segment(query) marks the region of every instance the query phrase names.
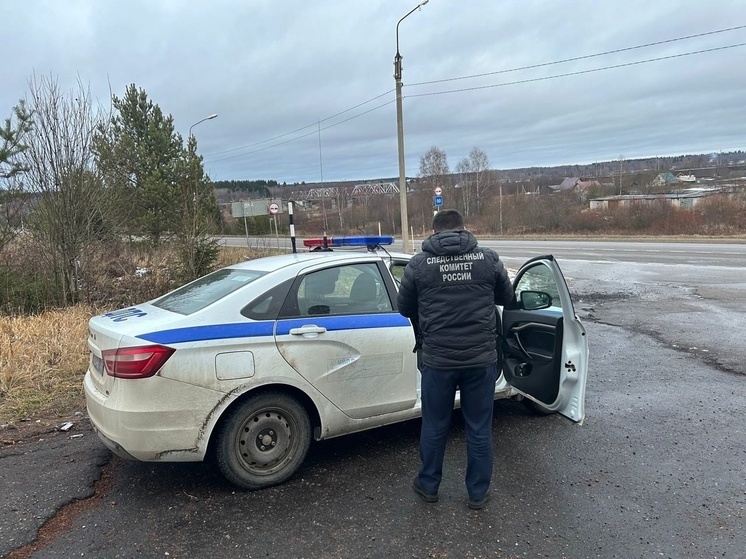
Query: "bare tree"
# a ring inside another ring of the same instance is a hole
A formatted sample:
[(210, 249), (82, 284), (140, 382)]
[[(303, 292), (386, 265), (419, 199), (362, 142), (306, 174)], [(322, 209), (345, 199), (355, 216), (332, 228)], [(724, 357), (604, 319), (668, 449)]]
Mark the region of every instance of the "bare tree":
[[(420, 190), (409, 195), (409, 208), (410, 218), (409, 222), (415, 233), (425, 236), (431, 231), (432, 220), (434, 208), (433, 203), (433, 195), (432, 191), (424, 190)], [(448, 207), (453, 207), (450, 203)]]
[(468, 158), (464, 158), (457, 163), (456, 170), (458, 174), (458, 184), (461, 197), (461, 207), (455, 209), (460, 209), (466, 217), (467, 216), (471, 215), (472, 203), (474, 196), (470, 170), (470, 163)]
[(447, 186), (447, 177), (450, 173), (447, 158), (446, 152), (440, 149), (436, 146), (432, 146), (420, 159), (420, 168), (419, 175), (432, 192), (437, 187), (445, 188)]
[[(423, 232), (429, 229), (432, 219), (432, 212), (434, 208), (432, 197), (436, 188), (440, 187), (444, 198), (449, 207), (454, 207), (453, 201), (454, 197), (451, 186), (446, 152), (433, 145), (420, 159), (420, 167), (419, 176), (423, 185), (428, 192), (423, 196), (413, 196), (415, 203), (412, 208), (413, 218), (413, 226), (419, 225)], [(415, 223), (419, 218), (419, 224)]]
[(346, 188), (340, 186), (334, 187), (333, 201), (337, 209), (339, 219), (340, 233), (344, 234), (346, 225), (344, 219), (344, 215), (347, 209), (348, 198)]
[(459, 184), (461, 188), (461, 193), (465, 215), (480, 214), (480, 203), (490, 185), (489, 160), (485, 152), (481, 148), (473, 147), (469, 154), (469, 157), (461, 160), (457, 166), (457, 171), (460, 175), (460, 179)]
[(486, 153), (481, 148), (473, 147), (469, 154), (470, 170), (474, 186), (474, 190), (476, 209), (476, 213), (480, 215), (480, 200), (482, 200), (489, 186), (489, 160)]
[(76, 302), (79, 298), (80, 285), (79, 278), (81, 259), (87, 246), (102, 236), (106, 226), (106, 203), (107, 197), (93, 163), (92, 141), (98, 118), (94, 113), (89, 90), (79, 82), (77, 91), (72, 91), (65, 95), (52, 77), (43, 77), (38, 79), (34, 76), (30, 81), (27, 103), (34, 116), (34, 132), (28, 136), (28, 147), (24, 153), (24, 162), (28, 170), (26, 174), (27, 185), (34, 194), (37, 204), (31, 217), (30, 226), (41, 251), (47, 259), (46, 268), (53, 275), (58, 291), (56, 298), (58, 305)]

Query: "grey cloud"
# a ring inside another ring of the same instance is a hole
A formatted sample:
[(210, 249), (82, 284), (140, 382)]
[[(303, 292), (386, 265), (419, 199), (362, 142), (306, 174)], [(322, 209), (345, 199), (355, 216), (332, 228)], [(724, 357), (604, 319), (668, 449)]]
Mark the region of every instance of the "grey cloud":
[[(0, 42), (7, 57), (0, 86), (0, 115), (8, 113), (25, 91), (31, 72), (55, 75), (64, 87), (72, 87), (79, 77), (105, 105), (110, 89), (119, 96), (130, 82), (145, 89), (152, 100), (173, 116), (178, 130), (185, 136), (191, 124), (216, 111), (221, 116), (194, 129), (209, 172), (214, 179), (264, 178), (282, 181), (317, 181), (322, 170), (327, 181), (398, 175), (393, 70), (396, 22), (418, 3), (414, 0), (343, 2), (339, 0), (300, 1), (127, 2), (121, 3), (81, 0), (63, 3), (34, 1), (6, 5), (8, 28)], [(675, 0), (591, 0), (499, 2), (432, 0), (400, 25), (400, 46), (404, 61), (404, 117), (408, 175), (417, 175), (420, 156), (433, 144), (445, 149), (452, 167), (475, 146), (484, 149), (495, 168), (582, 162), (618, 158), (743, 148), (745, 73), (740, 70), (746, 47), (563, 78), (429, 96), (419, 94), (488, 86), (746, 42), (746, 29), (560, 65), (435, 84), (416, 84), (543, 63), (738, 25), (743, 6), (740, 0), (683, 3)], [(325, 119), (388, 91), (387, 96), (333, 119)], [(302, 132), (264, 142), (307, 125)], [(316, 120), (321, 126), (321, 164)]]

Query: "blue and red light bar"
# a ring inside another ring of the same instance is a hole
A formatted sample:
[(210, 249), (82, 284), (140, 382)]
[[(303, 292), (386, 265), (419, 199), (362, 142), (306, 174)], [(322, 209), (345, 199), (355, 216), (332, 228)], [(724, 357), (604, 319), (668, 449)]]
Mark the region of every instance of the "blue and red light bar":
[[(326, 246), (330, 248), (349, 247), (373, 247), (381, 245), (392, 245), (394, 241), (394, 236), (346, 236), (342, 237), (326, 237)], [(302, 240), (305, 247), (324, 247), (324, 238), (310, 238)]]

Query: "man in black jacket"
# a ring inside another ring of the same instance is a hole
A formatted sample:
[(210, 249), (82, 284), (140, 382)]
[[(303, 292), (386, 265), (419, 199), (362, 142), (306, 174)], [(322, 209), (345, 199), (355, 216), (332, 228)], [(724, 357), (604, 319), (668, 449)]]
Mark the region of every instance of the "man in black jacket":
[(465, 481), (469, 499), (468, 508), (481, 509), (489, 499), (489, 487), (493, 470), (492, 418), (495, 384), (498, 375), (497, 358), (496, 305), (512, 305), (514, 294), (507, 272), (495, 251), (479, 247), (476, 238), (465, 229), (462, 215), (457, 210), (442, 210), (434, 216), (432, 226), (434, 233), (422, 243), (422, 251), (411, 259), (404, 272), (398, 295), (399, 312), (411, 320), (422, 348), (421, 382), (422, 422), (420, 441), (421, 467), (412, 484), (414, 491), (426, 502), (437, 502), (445, 448), (457, 387), (460, 392), (461, 409), (465, 420), (467, 443), (467, 467)]

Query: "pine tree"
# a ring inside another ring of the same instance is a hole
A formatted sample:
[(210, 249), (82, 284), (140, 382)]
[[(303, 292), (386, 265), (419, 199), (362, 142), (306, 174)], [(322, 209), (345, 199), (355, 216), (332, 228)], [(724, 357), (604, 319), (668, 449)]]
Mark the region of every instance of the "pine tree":
[(33, 129), (32, 113), (26, 108), (25, 102), (21, 100), (18, 105), (13, 108), (13, 113), (10, 118), (6, 118), (4, 124), (0, 129), (0, 250), (10, 242), (16, 235), (21, 225), (24, 204), (27, 198), (20, 177), (29, 170), (22, 157), (28, 146), (25, 144), (26, 137)]
[(178, 184), (186, 179), (182, 162), (186, 157), (181, 136), (175, 132), (172, 115), (165, 116), (158, 105), (149, 100), (146, 92), (132, 84), (127, 88), (123, 97), (112, 96), (112, 105), (115, 111), (109, 122), (100, 127), (96, 142), (97, 164), (104, 177), (105, 184), (112, 189), (124, 190), (130, 203), (120, 219), (126, 231), (134, 235), (145, 235), (154, 245), (158, 245), (164, 235), (172, 230), (178, 217)]

